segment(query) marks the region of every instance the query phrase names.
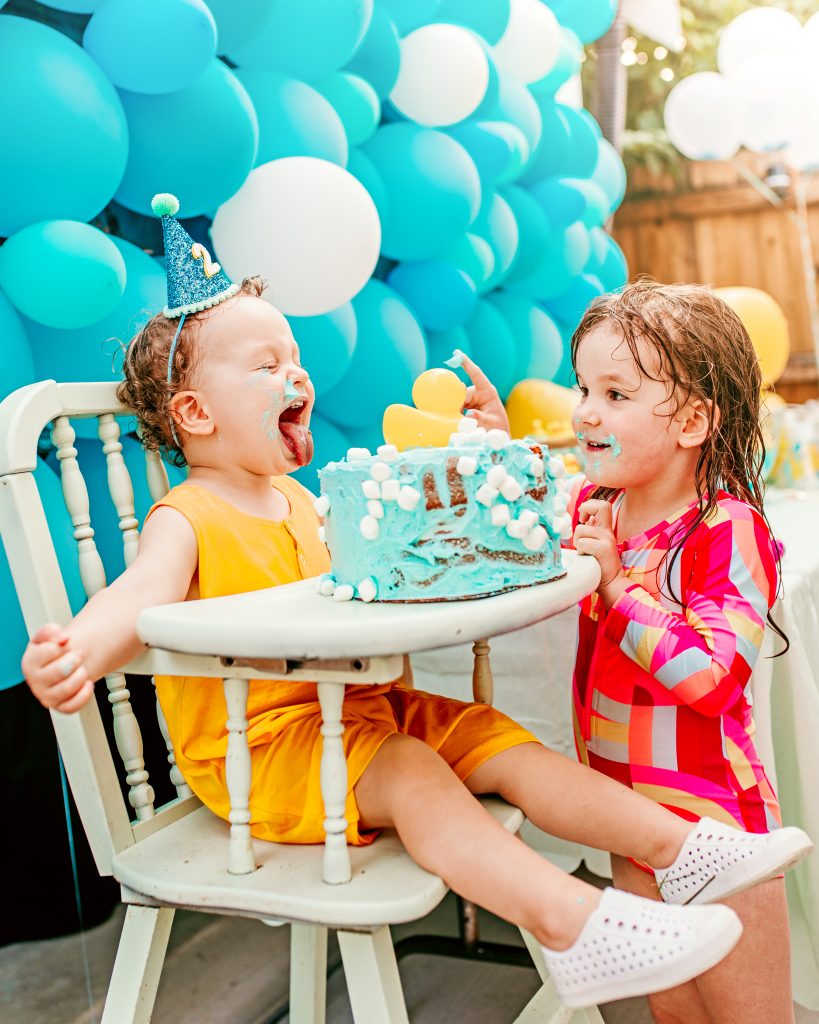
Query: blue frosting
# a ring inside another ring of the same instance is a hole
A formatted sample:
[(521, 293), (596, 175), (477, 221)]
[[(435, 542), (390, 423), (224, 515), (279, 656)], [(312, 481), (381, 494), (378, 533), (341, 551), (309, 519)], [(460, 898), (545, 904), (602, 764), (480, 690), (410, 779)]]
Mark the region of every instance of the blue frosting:
[[(324, 523), (336, 584), (350, 584), (357, 590), (363, 579), (372, 578), (379, 600), (442, 600), (479, 596), (543, 582), (563, 574), (559, 538), (553, 525), (555, 482), (548, 468), (548, 454), (543, 446), (544, 474), (535, 477), (532, 449), (522, 441), (510, 441), (497, 448), (486, 444), (413, 449), (400, 453), (394, 461), (385, 463), (379, 456), (330, 463), (318, 472), (322, 492), (331, 502)], [(529, 509), (529, 522), (546, 528), (545, 544), (538, 550), (528, 549), (523, 539), (510, 537), (504, 525), (493, 524), (491, 508), (506, 505), (513, 520)], [(421, 494), (414, 509), (404, 510), (395, 499), (368, 497), (363, 488), (385, 487), (370, 475), (376, 463), (383, 463), (375, 473), (382, 476), (387, 465), (392, 480)], [(500, 465), (521, 486), (521, 496), (509, 501), (500, 493), (488, 507), (477, 499), (478, 489), (487, 484), (487, 472)], [(380, 509), (377, 537), (368, 540), (361, 530), (361, 521)], [(461, 457), (475, 460), (475, 474), (461, 475), (455, 467)]]

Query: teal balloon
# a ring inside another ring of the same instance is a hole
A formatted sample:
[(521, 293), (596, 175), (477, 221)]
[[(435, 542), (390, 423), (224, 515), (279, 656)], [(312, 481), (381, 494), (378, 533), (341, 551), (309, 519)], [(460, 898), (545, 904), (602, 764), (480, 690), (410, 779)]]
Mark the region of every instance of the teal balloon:
[[(106, 2), (106, 0), (43, 0), (44, 5), (56, 9), (72, 13), (89, 14), (96, 10)], [(3, 0), (3, 4), (7, 1)]]
[(377, 129), (381, 116), (381, 107), (379, 97), (371, 85), (363, 78), (345, 71), (335, 73), (316, 83), (315, 87), (333, 107), (341, 120), (350, 146), (358, 145), (372, 136)]
[(349, 367), (357, 339), (357, 326), (355, 313), (350, 302), (324, 315), (312, 317), (287, 316), (288, 321), (300, 351), (301, 363), (310, 375), (318, 399), (340, 381)]
[(472, 318), (464, 326), (464, 330), (469, 340), (472, 358), (486, 374), (498, 390), (501, 400), (505, 401), (517, 380), (518, 352), (513, 333), (509, 323), (500, 311), (486, 299), (480, 299)]
[(586, 200), (582, 191), (572, 180), (563, 178), (544, 178), (532, 184), (529, 191), (531, 196), (541, 207), (553, 229), (564, 229), (574, 222), (582, 218), (586, 207)]
[(454, 244), (476, 217), (481, 201), (480, 179), (474, 163), (462, 146), (443, 132), (406, 123), (384, 125), (361, 148), (378, 170), (385, 184), (388, 200), (388, 216), (382, 223), (382, 253), (395, 260), (418, 260), (438, 256)]
[(533, 377), (551, 380), (558, 368), (562, 357), (562, 341), (557, 325), (548, 313), (525, 296), (504, 291), (497, 291), (488, 300), (508, 323), (516, 343), (517, 353), (516, 379), (527, 379)]
[(495, 255), (489, 243), (482, 237), (468, 232), (446, 253), (446, 260), (453, 264), (467, 275), (473, 282), (480, 292), (489, 280), (493, 272), (495, 264)]
[(515, 258), (506, 276), (506, 284), (519, 280), (532, 273), (542, 260), (552, 243), (553, 233), (542, 207), (527, 190), (515, 185), (506, 187), (501, 193), (514, 214), (519, 230), (518, 245)]
[(492, 272), (480, 287), (481, 293), (487, 292), (496, 287), (503, 281), (515, 259), (519, 242), (519, 227), (515, 215), (506, 199), (498, 192), (487, 193), (477, 216), (470, 229), (472, 233), (485, 240), (490, 247), (494, 257), (494, 266)]
[(607, 196), (611, 212), (615, 212), (622, 202), (625, 195), (627, 181), (625, 168), (620, 155), (607, 139), (600, 137), (598, 141), (598, 158), (592, 174), (592, 179), (603, 191)]
[(545, 0), (546, 4), (552, 9), (561, 25), (573, 31), (584, 45), (594, 42), (607, 32), (612, 25), (617, 12), (618, 0), (583, 0), (582, 4), (574, 0)]
[(380, 421), (387, 406), (395, 402), (408, 402), (414, 380), (427, 367), (427, 346), (424, 331), (410, 308), (392, 288), (377, 280), (370, 280), (352, 302), (358, 325), (357, 344), (348, 371), (339, 383), (322, 397), (321, 414), (343, 427), (366, 427)]
[(577, 325), (591, 302), (605, 292), (603, 285), (596, 276), (584, 273), (575, 277), (564, 292), (548, 300), (546, 306), (549, 312), (557, 319), (565, 323)]
[(393, 89), (399, 74), (401, 57), (399, 35), (395, 24), (383, 8), (377, 5), (374, 9), (370, 23), (363, 40), (353, 56), (346, 65), (346, 70), (364, 78), (373, 88), (381, 100), (385, 99)]
[(570, 79), (579, 72), (584, 52), (583, 47), (575, 33), (566, 27), (561, 27), (561, 41), (557, 60), (548, 74), (541, 79), (529, 85), (530, 90), (537, 96), (544, 95), (553, 96)]
[(571, 146), (571, 134), (569, 122), (551, 96), (538, 96), (537, 100), (541, 118), (541, 136), (538, 144), (517, 180), (517, 184), (530, 185), (543, 178), (558, 176), (564, 173), (569, 165), (569, 157)]
[(500, 75), (497, 100), (491, 112), (485, 115), (491, 119), (508, 121), (522, 132), (528, 143), (531, 156), (536, 150), (540, 140), (542, 131), (542, 120), (540, 110), (534, 98), (525, 85), (507, 75)]
[(462, 367), (451, 367), (445, 366), (446, 361), (451, 358), (455, 350), (458, 349), (471, 358), (473, 354), (469, 337), (463, 326), (456, 326), (447, 330), (435, 331), (429, 331), (427, 335), (429, 355), (428, 364), (430, 368), (438, 367), (452, 370), (468, 387), (472, 382)]
[(383, 7), (395, 24), (399, 32), (403, 36), (435, 19), (436, 14), (440, 8), (441, 0), (378, 0), (379, 6)]
[(2, 128), (0, 168), (0, 237), (10, 236), (31, 223), (58, 218), (90, 221), (109, 203), (121, 182), (128, 154), (128, 130), (121, 100), (103, 71), (82, 48), (56, 30), (26, 18), (4, 15), (0, 27), (0, 124)]
[[(39, 458), (34, 476), (49, 526), (72, 612), (78, 612), (86, 600), (79, 573), (77, 546), (73, 536), (73, 527), (63, 500), (61, 485), (53, 470)], [(4, 547), (0, 543), (0, 613), (3, 623), (3, 643), (0, 647), (0, 691), (18, 684), (23, 680), (20, 664), (28, 639), (28, 631), (25, 624)]]
[(597, 278), (601, 283), (605, 292), (610, 292), (622, 288), (628, 281), (628, 267), (624, 254), (615, 240), (601, 228), (592, 228), (590, 232), (591, 254), (584, 268), (584, 272)]
[(557, 296), (566, 290), (574, 277), (581, 273), (591, 253), (591, 245), (588, 229), (579, 220), (564, 229), (553, 232), (549, 246), (534, 269), (527, 275), (508, 282), (507, 287), (511, 290), (541, 301), (545, 301)]
[(23, 323), (17, 311), (1, 289), (0, 292), (0, 400), (19, 388), (32, 383), (37, 379), (35, 375), (33, 356), (27, 335)]
[(351, 444), (345, 433), (336, 425), (314, 412), (311, 418), (310, 429), (313, 437), (314, 449), (313, 458), (309, 464), (296, 470), (293, 476), (305, 487), (318, 497), (320, 490), (318, 471), (330, 462), (338, 461), (344, 457)]
[(577, 386), (577, 379), (572, 365), (571, 356), (571, 340), (574, 328), (574, 325), (568, 325), (557, 322), (557, 325), (560, 331), (563, 344), (563, 353), (560, 364), (553, 380), (562, 386), (573, 388)]
[(599, 123), (589, 110), (585, 108), (573, 108), (584, 119), (598, 140), (603, 137), (602, 134), (602, 130)]
[[(31, 343), (36, 379), (54, 379), (60, 382), (117, 381), (122, 379), (121, 367), (125, 348), (133, 337), (151, 317), (162, 310), (167, 300), (165, 271), (156, 260), (128, 241), (109, 235), (108, 239), (114, 244), (123, 259), (125, 268), (125, 287), (119, 302), (108, 315), (88, 326), (74, 329), (51, 328), (31, 320), (23, 321)], [(95, 428), (95, 421), (76, 421), (88, 423), (87, 437)]]
[[(203, 0), (108, 0), (92, 16), (84, 32), (83, 46), (118, 88), (136, 92), (156, 94), (175, 91), (188, 86), (204, 71), (216, 54), (217, 30), (213, 15)], [(171, 60), (166, 46), (158, 45), (157, 34), (159, 29), (164, 39), (173, 40)]]
[(126, 271), (122, 255), (107, 235), (90, 225), (68, 220), (54, 220), (30, 225), (9, 238), (0, 250), (0, 285), (20, 312), (32, 319), (51, 327), (71, 328), (83, 327), (96, 322), (111, 312), (121, 299), (125, 287)]
[(518, 127), (505, 121), (468, 120), (448, 129), (448, 133), (464, 147), (474, 161), (484, 187), (492, 188), (499, 184), (512, 181), (518, 176), (529, 157), (530, 149), (526, 137)]
[(473, 0), (441, 0), (433, 20), (437, 22), (449, 23), (461, 25), (470, 29), (479, 35), (491, 45), (497, 44), (508, 25), (510, 13), (510, 0), (481, 0), (477, 3)]
[(170, 192), (181, 198), (181, 216), (188, 217), (210, 214), (241, 187), (254, 165), (258, 141), (258, 123), (253, 103), (238, 78), (220, 60), (215, 60), (192, 85), (176, 92), (155, 96), (126, 92), (121, 93), (131, 139), (127, 168), (116, 197), (123, 206), (152, 217), (151, 198), (159, 192)]
[(597, 163), (599, 151), (598, 146), (598, 136), (590, 119), (583, 112), (561, 104), (560, 109), (569, 124), (570, 143), (568, 156), (562, 171), (563, 177), (586, 178), (591, 176)]
[(346, 65), (364, 39), (373, 15), (373, 0), (276, 0), (269, 16), (251, 40), (227, 51), (232, 62), (243, 68), (270, 68), (307, 81), (318, 80)]
[(217, 29), (217, 53), (226, 54), (252, 40), (261, 30), (272, 11), (275, 0), (207, 0), (207, 4), (214, 18)]
[(447, 330), (466, 321), (473, 314), (477, 301), (476, 283), (460, 268), (443, 260), (426, 260), (422, 261), (400, 263), (389, 273), (386, 279), (388, 285), (401, 295), (412, 309), (424, 327), (433, 330)]
[(257, 166), (283, 157), (296, 156), (312, 156), (346, 167), (348, 155), (348, 142), (342, 121), (335, 109), (322, 94), (308, 84), (275, 71), (261, 68), (237, 69), (235, 75), (246, 90), (255, 108), (259, 128), (258, 147), (255, 162)]
[(358, 148), (349, 150), (347, 169), (366, 189), (375, 204), (381, 224), (385, 223), (389, 215), (389, 199), (386, 185), (380, 173), (370, 159)]

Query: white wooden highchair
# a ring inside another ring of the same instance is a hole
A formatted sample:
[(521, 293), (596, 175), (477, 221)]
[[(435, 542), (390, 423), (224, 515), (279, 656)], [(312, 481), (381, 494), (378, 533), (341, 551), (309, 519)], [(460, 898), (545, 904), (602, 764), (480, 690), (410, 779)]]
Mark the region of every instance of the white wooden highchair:
[[(295, 1024), (321, 1024), (325, 1019), (327, 929), (336, 929), (356, 1024), (401, 1024), (408, 1019), (388, 926), (425, 917), (447, 894), (444, 882), (415, 865), (392, 830), (387, 830), (369, 847), (348, 850), (343, 833), (346, 772), (340, 736), (343, 683), (383, 682), (401, 674), (402, 656), (340, 659), (286, 667), (288, 678), (316, 679), (323, 713), (322, 791), (325, 798), (327, 841), (324, 847), (295, 847), (250, 840), (249, 818), (250, 758), (244, 731), (248, 679), (272, 677), (272, 663), (153, 649), (106, 679), (119, 765), (107, 741), (97, 704), (91, 700), (78, 715), (51, 714), (72, 792), (100, 874), (116, 878), (128, 909), (103, 1014), (103, 1024), (149, 1021), (176, 907), (256, 918), (268, 924), (291, 924), (290, 1020)], [(29, 633), (48, 621), (67, 623), (71, 617), (68, 597), (34, 475), (40, 432), (51, 423), (65, 501), (73, 524), (83, 585), (88, 596), (105, 586), (104, 569), (94, 541), (86, 486), (78, 463), (71, 417), (96, 417), (126, 564), (134, 558), (139, 541), (132, 482), (123, 458), (117, 415), (129, 413), (116, 399), (114, 383), (60, 384), (48, 380), (19, 390), (0, 404), (0, 531)], [(227, 774), (231, 800), (230, 824), (218, 819), (193, 796), (179, 772), (159, 706), (156, 710), (166, 743), (175, 798), (157, 807), (144, 762), (142, 739), (123, 671), (148, 675), (158, 673), (224, 678), (229, 740)], [(602, 1022), (596, 1010), (570, 1012), (557, 1002), (536, 942), (524, 935), (545, 985), (517, 1020), (531, 1022)], [(146, 453), (148, 490), (156, 501), (169, 489), (164, 465), (155, 453)], [(511, 832), (521, 827), (523, 814), (498, 798), (484, 798), (485, 807)], [(117, 776), (123, 772), (129, 790), (126, 804)], [(485, 646), (479, 662), (488, 671)]]

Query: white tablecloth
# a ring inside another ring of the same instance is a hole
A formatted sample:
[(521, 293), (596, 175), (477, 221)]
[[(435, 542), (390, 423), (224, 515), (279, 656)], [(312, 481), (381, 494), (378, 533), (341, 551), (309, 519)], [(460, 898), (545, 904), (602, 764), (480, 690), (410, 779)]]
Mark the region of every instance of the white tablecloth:
[[(790, 652), (780, 658), (761, 657), (754, 674), (753, 687), (758, 748), (778, 793), (785, 823), (800, 825), (819, 845), (819, 493), (769, 492), (767, 510), (775, 531), (784, 544), (784, 597), (773, 614), (790, 638)], [(570, 684), (575, 648), (577, 613), (574, 609), (539, 624), (492, 641), (495, 705), (529, 728), (549, 747), (575, 757), (571, 725)], [(793, 944), (794, 997), (801, 1005), (819, 1011), (819, 852), (788, 874), (787, 883)], [(412, 656), (416, 687), (469, 700), (471, 671), (471, 648), (465, 645)], [(583, 859), (598, 875), (608, 872), (608, 856), (552, 839), (526, 825), (526, 840), (570, 871)], [(780, 649), (781, 643), (771, 630), (766, 631), (766, 653)]]

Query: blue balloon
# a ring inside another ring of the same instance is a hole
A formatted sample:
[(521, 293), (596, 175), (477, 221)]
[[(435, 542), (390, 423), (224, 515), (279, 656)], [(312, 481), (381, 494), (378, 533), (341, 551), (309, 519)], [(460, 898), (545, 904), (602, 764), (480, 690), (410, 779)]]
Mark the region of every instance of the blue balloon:
[(542, 119), (540, 110), (536, 101), (525, 85), (507, 75), (500, 75), (498, 97), (491, 113), (485, 116), (510, 122), (522, 132), (529, 144), (530, 156), (536, 151), (542, 133)]
[[(120, 300), (111, 313), (90, 326), (71, 330), (49, 328), (34, 321), (26, 320), (24, 326), (31, 343), (37, 379), (54, 379), (60, 382), (111, 381), (122, 379), (121, 367), (125, 348), (136, 333), (152, 316), (161, 311), (166, 302), (166, 275), (159, 263), (135, 245), (114, 236), (107, 236), (120, 253), (125, 265), (125, 289)], [(74, 424), (87, 423), (87, 436), (96, 436), (95, 421), (78, 421)]]
[(288, 316), (287, 319), (300, 350), (301, 363), (309, 372), (317, 397), (321, 397), (339, 382), (347, 371), (356, 345), (357, 337), (356, 315), (350, 302), (324, 315), (309, 317)]
[(553, 378), (554, 382), (566, 387), (574, 388), (577, 384), (577, 379), (571, 361), (571, 340), (573, 332), (573, 327), (557, 322), (557, 325), (560, 331), (563, 343), (563, 353), (560, 364)]
[(249, 42), (227, 51), (232, 62), (243, 68), (272, 68), (307, 81), (318, 80), (346, 65), (364, 39), (373, 15), (373, 0), (276, 0), (271, 12), (256, 35)]
[(309, 464), (296, 470), (293, 475), (300, 483), (317, 496), (321, 492), (317, 472), (329, 462), (338, 461), (345, 455), (351, 443), (339, 427), (314, 412), (312, 416), (310, 425), (314, 446), (313, 459)]
[(527, 275), (507, 283), (508, 289), (541, 301), (545, 301), (561, 294), (569, 285), (572, 279), (582, 271), (590, 255), (591, 247), (588, 229), (579, 220), (564, 229), (554, 232), (548, 248), (535, 268)]
[(387, 191), (389, 210), (386, 220), (382, 224), (382, 253), (397, 260), (416, 260), (439, 256), (458, 240), (477, 215), (481, 200), (480, 178), (474, 163), (462, 146), (443, 132), (406, 123), (385, 125), (361, 147), (380, 173)]
[(372, 86), (381, 100), (385, 99), (393, 89), (399, 74), (401, 58), (399, 36), (396, 26), (383, 8), (377, 5), (373, 11), (371, 20), (365, 36), (352, 58), (346, 65), (346, 70), (362, 77)]
[(353, 146), (364, 142), (374, 134), (381, 118), (381, 107), (379, 97), (371, 85), (362, 77), (344, 71), (337, 72), (318, 82), (314, 86), (331, 104), (342, 121), (349, 145)]
[[(203, 0), (107, 0), (91, 18), (83, 35), (83, 46), (118, 88), (136, 92), (156, 94), (175, 91), (188, 86), (204, 71), (216, 54), (217, 30), (213, 16)], [(164, 38), (173, 41), (171, 60), (167, 47), (158, 44), (157, 36), (158, 28)]]
[(561, 44), (556, 62), (548, 74), (541, 79), (529, 85), (530, 90), (537, 96), (545, 95), (552, 96), (559, 90), (562, 85), (579, 72), (584, 52), (582, 44), (574, 32), (567, 28), (561, 26)]
[(598, 158), (591, 178), (604, 192), (608, 198), (610, 211), (615, 212), (622, 202), (626, 192), (626, 171), (620, 155), (607, 139), (600, 137), (598, 141)]
[(569, 124), (570, 144), (568, 157), (561, 171), (563, 176), (577, 178), (587, 178), (591, 176), (597, 163), (599, 151), (598, 146), (598, 136), (589, 116), (585, 116), (585, 112), (560, 104), (560, 109)]
[(171, 192), (181, 198), (183, 218), (211, 213), (239, 189), (253, 167), (258, 143), (258, 123), (252, 101), (236, 76), (220, 60), (214, 60), (204, 73), (190, 86), (177, 92), (156, 96), (122, 92), (131, 140), (129, 157), (124, 177), (116, 196), (117, 200), (130, 210), (152, 216), (151, 199), (157, 192)]
[(341, 118), (328, 100), (310, 85), (275, 71), (260, 68), (238, 69), (235, 73), (253, 103), (258, 120), (259, 132), (258, 150), (255, 161), (256, 166), (284, 157), (295, 156), (316, 157), (346, 167), (348, 155), (348, 141)]
[(379, 5), (385, 9), (395, 24), (401, 36), (408, 34), (415, 29), (434, 20), (440, 6), (441, 0), (379, 0)]
[(484, 201), (478, 214), (470, 229), (472, 233), (485, 240), (493, 251), (494, 265), (492, 272), (480, 287), (481, 293), (487, 292), (499, 285), (505, 278), (516, 257), (520, 234), (517, 220), (510, 206), (499, 192), (486, 193)]
[(347, 170), (360, 181), (370, 195), (376, 207), (381, 225), (385, 223), (389, 215), (389, 199), (386, 185), (380, 173), (370, 159), (358, 148), (352, 148), (348, 156)]
[(524, 296), (500, 290), (487, 299), (507, 321), (516, 343), (518, 354), (516, 372), (517, 379), (540, 378), (551, 380), (561, 361), (563, 350), (560, 333), (553, 319), (540, 307)]
[(506, 276), (506, 284), (526, 277), (536, 269), (553, 243), (553, 232), (542, 208), (529, 192), (518, 186), (507, 186), (501, 193), (514, 214), (519, 230), (518, 246), (515, 258)]
[(582, 219), (586, 206), (586, 200), (582, 191), (578, 188), (573, 180), (562, 178), (544, 178), (533, 183), (529, 191), (531, 196), (542, 208), (551, 227), (555, 229), (564, 229), (575, 221)]
[(0, 399), (4, 398), (20, 387), (33, 383), (36, 379), (32, 353), (22, 320), (5, 294), (0, 289), (0, 357)]
[(214, 18), (217, 28), (217, 54), (227, 54), (252, 40), (261, 30), (271, 12), (274, 0), (207, 0), (207, 4)]
[(508, 26), (510, 11), (510, 0), (481, 0), (480, 4), (472, 0), (441, 0), (433, 21), (463, 25), (475, 32), (492, 45), (497, 43)]
[(481, 299), (478, 303), (474, 315), (464, 326), (470, 345), (472, 357), (486, 374), (498, 390), (502, 401), (505, 401), (517, 380), (518, 354), (514, 336), (508, 322), (498, 309), (485, 299)]
[(109, 314), (121, 299), (125, 285), (125, 263), (119, 251), (106, 234), (90, 225), (74, 221), (54, 220), (30, 225), (9, 238), (0, 251), (0, 284), (19, 310), (28, 317), (52, 327), (71, 328), (88, 326)]
[[(456, 326), (446, 330), (428, 332), (429, 368), (438, 367), (453, 369), (444, 365), (457, 348), (471, 358), (473, 354), (469, 337), (463, 326)], [(462, 367), (457, 367), (453, 371), (468, 387), (472, 382)]]
[(387, 276), (387, 283), (405, 299), (425, 328), (433, 330), (447, 330), (465, 322), (473, 314), (477, 301), (476, 283), (462, 270), (453, 264), (440, 259), (399, 263)]
[(584, 273), (589, 274), (597, 278), (602, 285), (605, 292), (611, 292), (623, 287), (628, 280), (628, 267), (624, 254), (615, 240), (600, 227), (590, 229), (591, 253), (589, 259), (584, 267)]
[(501, 183), (513, 181), (520, 173), (529, 156), (529, 144), (522, 131), (514, 125), (504, 121), (468, 120), (448, 129), (448, 133), (465, 148), (474, 161), (484, 186), (491, 188)]
[[(61, 485), (53, 470), (39, 458), (34, 476), (50, 529), (72, 612), (77, 613), (86, 601), (79, 573), (77, 544), (73, 536), (73, 527), (63, 499)], [(3, 643), (0, 647), (0, 691), (22, 682), (23, 678), (20, 663), (29, 637), (12, 578), (4, 547), (0, 543), (0, 613), (3, 623)]]
[(4, 14), (0, 34), (0, 119), (3, 157), (0, 161), (0, 236), (9, 236), (31, 223), (58, 218), (90, 221), (109, 203), (121, 181), (128, 157), (128, 129), (120, 98), (102, 70), (81, 47), (53, 29), (26, 18)]
[(553, 316), (564, 323), (576, 326), (579, 322), (591, 302), (597, 297), (603, 294), (605, 290), (602, 284), (598, 278), (589, 274), (582, 274), (575, 277), (564, 292), (548, 300), (546, 307)]
[(582, 4), (574, 0), (545, 0), (548, 6), (552, 9), (561, 25), (572, 30), (584, 45), (596, 40), (606, 33), (613, 23), (617, 10), (618, 0), (583, 0)]
[(408, 401), (415, 378), (427, 367), (427, 345), (423, 330), (411, 310), (395, 291), (380, 281), (370, 280), (352, 302), (358, 322), (358, 336), (356, 348), (348, 371), (336, 387), (323, 396), (321, 414), (344, 427), (366, 427), (380, 421), (388, 404)]
[(446, 260), (453, 264), (467, 275), (475, 285), (479, 292), (483, 289), (493, 273), (495, 265), (495, 255), (489, 242), (483, 237), (468, 232), (446, 253)]
[[(72, 13), (88, 14), (93, 12), (99, 8), (107, 0), (43, 0), (44, 5), (56, 9)], [(3, 0), (3, 4), (7, 1)]]
[(555, 103), (551, 96), (538, 96), (537, 100), (541, 116), (541, 136), (537, 147), (531, 156), (518, 179), (518, 184), (529, 185), (545, 177), (557, 176), (563, 174), (569, 165), (569, 157), (571, 146), (571, 134), (569, 122), (562, 112), (563, 108)]

